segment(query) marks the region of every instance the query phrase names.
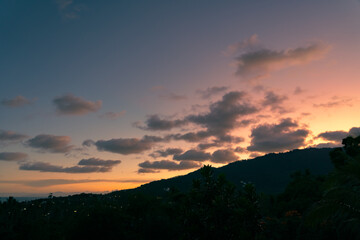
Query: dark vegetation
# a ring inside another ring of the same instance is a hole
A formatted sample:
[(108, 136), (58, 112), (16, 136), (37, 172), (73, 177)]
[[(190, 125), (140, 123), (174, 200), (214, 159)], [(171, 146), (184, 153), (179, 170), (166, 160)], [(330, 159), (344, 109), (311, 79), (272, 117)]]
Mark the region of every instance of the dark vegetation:
[[(277, 168), (260, 158), (241, 163), (234, 163), (219, 169), (207, 166), (189, 175), (198, 176), (192, 181), (191, 188), (187, 190), (188, 175), (184, 178), (186, 183), (182, 188), (170, 187), (169, 182), (161, 181), (146, 185), (131, 191), (122, 191), (104, 195), (83, 194), (66, 197), (53, 197), (25, 202), (18, 202), (11, 197), (0, 205), (0, 239), (255, 239), (259, 240), (266, 239), (360, 239), (360, 137), (356, 138), (349, 137), (343, 140), (344, 147), (326, 151), (330, 153), (333, 170), (327, 169), (315, 160), (309, 165), (318, 166), (292, 173), (289, 179), (283, 178), (283, 172), (294, 170), (289, 166), (298, 162), (286, 155), (268, 155), (272, 158), (285, 159), (291, 163), (288, 167)], [(234, 179), (236, 172), (231, 173), (239, 165), (248, 170), (236, 173), (249, 179), (256, 185), (244, 180), (233, 183), (225, 178)], [(300, 160), (305, 163), (313, 155), (325, 150), (310, 149), (294, 151), (288, 154), (299, 155), (303, 150), (307, 155)], [(150, 187), (157, 193), (159, 186), (166, 186), (160, 195), (156, 193), (148, 194)], [(256, 191), (255, 186), (265, 181), (273, 181), (261, 187), (261, 191)], [(257, 179), (250, 169), (255, 169), (263, 175)], [(264, 193), (268, 185), (272, 190)], [(180, 182), (178, 177), (172, 182)], [(275, 179), (271, 180), (271, 171)], [(270, 184), (281, 184), (274, 187)], [(265, 167), (261, 167), (261, 160)], [(287, 180), (287, 185), (283, 182)]]

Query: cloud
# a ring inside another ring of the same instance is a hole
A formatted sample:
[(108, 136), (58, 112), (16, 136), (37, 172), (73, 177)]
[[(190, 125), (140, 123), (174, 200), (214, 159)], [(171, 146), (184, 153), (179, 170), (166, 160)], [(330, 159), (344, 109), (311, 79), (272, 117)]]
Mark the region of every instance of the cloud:
[[(123, 138), (107, 140), (101, 140), (94, 142), (94, 144), (100, 152), (101, 151), (105, 151), (122, 154), (124, 155), (140, 153), (149, 150), (158, 142), (168, 141), (167, 140), (160, 137), (153, 136), (149, 136), (145, 135), (142, 139), (134, 138)], [(89, 143), (89, 140), (86, 140), (86, 143), (84, 141), (83, 145)]]
[(178, 101), (187, 99), (188, 98), (184, 95), (180, 95), (173, 93), (166, 93), (168, 94), (163, 94), (159, 95), (159, 97), (165, 99), (165, 100)]
[(173, 128), (180, 127), (187, 124), (187, 121), (183, 120), (171, 120), (161, 119), (158, 115), (154, 114), (155, 115), (150, 115), (147, 119), (145, 123), (147, 125), (143, 126), (136, 126), (139, 128), (144, 130), (159, 131), (170, 130)]
[(9, 107), (20, 107), (29, 104), (30, 104), (35, 100), (30, 100), (20, 95), (12, 99), (2, 99), (4, 100), (0, 101), (0, 104)]
[(19, 152), (0, 152), (0, 161), (18, 161), (25, 160), (28, 156), (27, 154)]
[(85, 100), (79, 97), (77, 97), (71, 94), (68, 94), (63, 96), (55, 98), (53, 102), (56, 108), (57, 113), (64, 115), (82, 115), (87, 114), (91, 112), (95, 112), (99, 110), (100, 109), (102, 105), (102, 101), (98, 101), (94, 102)]
[(218, 163), (227, 163), (240, 160), (239, 159), (239, 158), (232, 149), (222, 149), (215, 151), (212, 155), (211, 162)]
[(91, 140), (92, 139), (88, 139), (84, 141), (83, 140), (82, 146), (88, 147), (92, 147), (90, 146), (95, 145), (95, 141)]
[(58, 4), (58, 9), (61, 15), (64, 19), (74, 19), (79, 17), (79, 15), (78, 15), (81, 11), (85, 9), (85, 6), (80, 4), (74, 4), (74, 1), (72, 0), (56, 0), (57, 6)]
[(149, 173), (159, 173), (160, 171), (159, 170), (149, 169), (143, 168), (139, 168), (137, 172), (140, 174)]
[(209, 106), (210, 110), (208, 113), (195, 115), (189, 115), (186, 119), (190, 122), (197, 124), (207, 129), (207, 131), (210, 135), (217, 136), (217, 137), (227, 135), (228, 132), (237, 127), (239, 117), (240, 118), (257, 112), (259, 110), (257, 108), (246, 101), (245, 100), (246, 93), (244, 92), (233, 91), (228, 93), (223, 96), (221, 100), (214, 103)]
[(191, 149), (182, 154), (178, 155), (174, 155), (173, 158), (174, 160), (183, 161), (203, 161), (210, 160), (211, 158), (211, 154), (207, 153), (206, 152), (197, 150)]
[(20, 165), (19, 169), (22, 170), (32, 171), (49, 172), (73, 173), (85, 173), (106, 172), (110, 172), (113, 167), (121, 163), (121, 160), (104, 160), (96, 158), (91, 158), (89, 159), (84, 159), (80, 160), (77, 166), (67, 167), (60, 166), (56, 165), (53, 165), (49, 163), (42, 162), (24, 163)]
[(327, 131), (319, 134), (317, 137), (332, 142), (339, 144), (337, 145), (341, 144), (342, 140), (347, 137), (349, 136), (356, 137), (360, 136), (360, 127), (352, 127), (348, 132), (340, 130), (338, 131)]
[(182, 149), (178, 148), (168, 148), (164, 150), (158, 150), (149, 155), (150, 156), (154, 158), (161, 157), (166, 157), (170, 155), (177, 155), (182, 153), (183, 151)]
[(335, 96), (334, 95), (331, 100), (325, 103), (316, 104), (313, 104), (314, 107), (319, 108), (331, 108), (336, 107), (342, 105), (352, 106), (352, 99), (348, 98), (342, 98)]
[(144, 183), (152, 181), (150, 180), (140, 180), (136, 179), (132, 180), (132, 179), (127, 180), (109, 179), (76, 179), (78, 180), (70, 179), (45, 179), (41, 180), (18, 180), (14, 181), (0, 180), (0, 183), (19, 184), (32, 187), (46, 187), (60, 185), (74, 184), (83, 183), (105, 182), (110, 182), (129, 183), (127, 182), (134, 183)]
[(149, 168), (151, 173), (155, 170), (161, 170), (165, 169), (171, 171), (190, 169), (201, 167), (201, 164), (196, 162), (188, 161), (182, 161), (179, 163), (167, 160), (162, 160), (160, 161), (156, 161), (152, 162), (146, 161), (139, 164), (140, 170), (137, 172), (142, 173), (149, 172), (148, 170)]
[(183, 134), (172, 134), (167, 136), (170, 138), (176, 140), (183, 140), (189, 142), (198, 142), (207, 138), (211, 136), (211, 134), (207, 131), (200, 131), (196, 132), (190, 132)]
[(201, 98), (203, 99), (207, 99), (213, 96), (221, 93), (229, 89), (230, 88), (223, 86), (219, 86), (221, 87), (213, 86), (215, 87), (210, 87), (205, 90), (197, 90), (197, 93), (200, 94)]
[(41, 134), (42, 135), (38, 135), (35, 137), (30, 139), (25, 142), (26, 145), (46, 152), (57, 153), (66, 153), (72, 150), (74, 146), (68, 144), (71, 142), (71, 138), (68, 136), (60, 136)]
[(298, 86), (299, 87), (296, 87), (293, 93), (294, 95), (298, 95), (304, 93), (305, 91), (305, 90)]
[(87, 159), (83, 159), (79, 161), (78, 165), (85, 166), (97, 166), (112, 167), (121, 163), (121, 161), (119, 160), (104, 160), (97, 158), (91, 158)]
[(124, 111), (118, 112), (107, 112), (98, 116), (101, 118), (103, 118), (113, 120), (117, 119), (125, 115), (126, 113), (125, 109)]
[(247, 150), (251, 151), (268, 153), (266, 152), (277, 152), (282, 151), (289, 150), (301, 147), (306, 145), (305, 140), (309, 133), (308, 129), (299, 129), (298, 123), (289, 118), (281, 120), (279, 124), (265, 124), (259, 125), (252, 129), (251, 136), (251, 142), (249, 147), (247, 147)]
[(260, 41), (259, 43), (258, 35), (254, 34), (251, 37), (242, 41), (229, 45), (225, 51), (224, 50), (223, 54), (228, 56), (239, 52), (240, 51), (248, 50), (249, 51), (255, 47), (259, 45)]
[(274, 71), (279, 70), (293, 66), (306, 64), (313, 61), (321, 58), (329, 51), (330, 47), (326, 44), (322, 42), (313, 43), (306, 46), (277, 51), (264, 48), (254, 50), (252, 49), (248, 51), (242, 53), (236, 58), (236, 62), (237, 69), (236, 74), (246, 80), (254, 79), (263, 77)]
[(0, 143), (3, 142), (18, 142), (27, 138), (28, 138), (28, 136), (10, 131), (0, 130)]
[(288, 97), (284, 95), (279, 95), (275, 93), (272, 91), (267, 91), (265, 95), (265, 98), (262, 103), (264, 107), (265, 107), (269, 106), (273, 112), (274, 111), (277, 110), (284, 111), (283, 107), (280, 105), (284, 104), (282, 103), (288, 99)]

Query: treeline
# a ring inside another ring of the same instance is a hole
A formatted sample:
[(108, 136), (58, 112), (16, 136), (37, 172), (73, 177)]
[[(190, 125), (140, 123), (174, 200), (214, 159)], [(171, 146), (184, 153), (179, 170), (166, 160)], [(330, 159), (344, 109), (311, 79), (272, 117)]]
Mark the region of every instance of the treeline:
[(330, 155), (335, 168), (333, 172), (325, 176), (314, 176), (308, 171), (294, 173), (284, 192), (278, 195), (258, 194), (252, 184), (243, 182), (240, 188), (227, 181), (224, 175), (215, 176), (211, 166), (206, 166), (201, 169), (201, 179), (194, 180), (192, 188), (189, 192), (184, 193), (174, 189), (163, 189), (168, 192), (164, 198), (141, 194), (124, 195), (120, 192), (105, 195), (83, 194), (66, 197), (54, 197), (26, 202), (18, 202), (12, 197), (0, 205), (0, 239), (192, 239), (287, 239), (327, 239), (360, 239), (360, 138), (349, 137), (343, 140), (344, 147), (333, 150)]

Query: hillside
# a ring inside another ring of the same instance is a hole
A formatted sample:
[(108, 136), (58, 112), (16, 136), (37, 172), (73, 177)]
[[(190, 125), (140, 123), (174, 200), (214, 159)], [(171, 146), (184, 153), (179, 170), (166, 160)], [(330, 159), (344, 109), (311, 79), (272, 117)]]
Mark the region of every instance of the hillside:
[[(290, 179), (290, 175), (295, 172), (309, 169), (312, 174), (317, 175), (321, 175), (329, 173), (333, 168), (329, 155), (331, 148), (321, 148), (323, 149), (309, 148), (311, 149), (296, 150), (277, 154), (273, 153), (252, 159), (234, 162), (222, 167), (214, 169), (216, 174), (224, 173), (229, 181), (238, 186), (244, 181), (253, 183), (258, 191), (271, 194), (281, 193), (284, 190)], [(192, 184), (192, 180), (200, 177), (199, 169), (186, 175), (152, 182), (141, 186), (135, 189), (122, 191), (128, 193), (140, 192), (153, 195), (163, 195), (168, 187), (174, 187), (182, 191), (186, 191), (190, 189)]]

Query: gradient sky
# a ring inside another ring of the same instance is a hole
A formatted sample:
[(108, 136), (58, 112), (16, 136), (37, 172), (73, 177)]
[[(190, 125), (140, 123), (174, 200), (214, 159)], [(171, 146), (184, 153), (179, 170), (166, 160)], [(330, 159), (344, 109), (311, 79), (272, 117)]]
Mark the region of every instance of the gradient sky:
[(360, 134), (360, 101), (358, 94), (360, 87), (360, 0), (276, 1), (216, 0), (144, 1), (51, 0), (47, 1), (2, 0), (0, 7), (0, 196), (45, 194), (52, 192), (101, 192), (135, 187), (150, 181), (185, 174), (207, 163), (217, 167), (233, 161), (246, 159), (272, 152), (282, 152), (298, 148), (339, 146), (343, 137)]

